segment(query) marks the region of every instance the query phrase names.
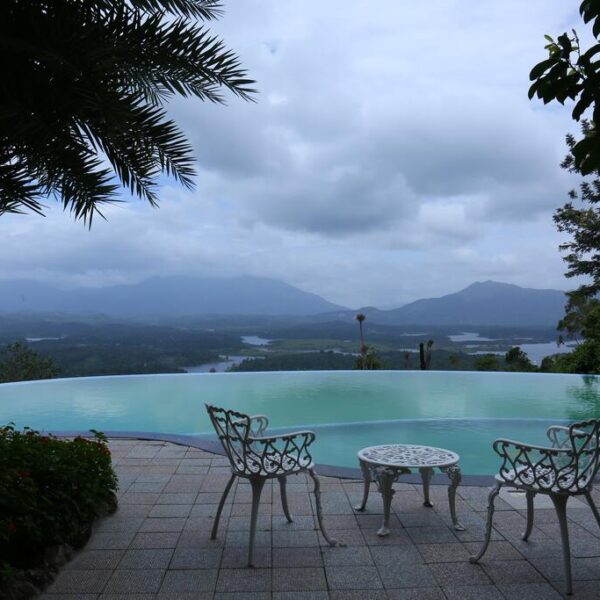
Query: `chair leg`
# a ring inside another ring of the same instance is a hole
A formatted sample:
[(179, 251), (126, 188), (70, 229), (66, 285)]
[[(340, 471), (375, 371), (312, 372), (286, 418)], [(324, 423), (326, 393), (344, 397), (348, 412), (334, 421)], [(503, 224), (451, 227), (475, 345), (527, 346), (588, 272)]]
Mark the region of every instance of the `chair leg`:
[(371, 476), (368, 464), (366, 462), (360, 461), (360, 465), (362, 473), (363, 479), (363, 496), (361, 504), (356, 506), (354, 510), (362, 512), (366, 509), (367, 502), (370, 490)]
[(249, 539), (248, 560), (248, 566), (253, 567), (253, 556), (256, 526), (259, 504), (261, 495), (265, 482), (265, 477), (251, 477), (249, 480), (251, 485), (252, 493), (252, 500), (251, 515)]
[(316, 507), (318, 524), (324, 538), (330, 546), (340, 546), (343, 545), (339, 543), (334, 539), (329, 537), (323, 525), (322, 510), (321, 500), (320, 483), (319, 479), (313, 468), (307, 470), (314, 483), (314, 492)]
[(286, 476), (282, 476), (278, 478), (280, 487), (280, 491), (282, 506), (284, 513), (286, 518), (289, 523), (294, 522), (290, 514), (287, 499), (287, 493), (286, 488), (287, 480)]
[(485, 538), (481, 549), (479, 553), (470, 557), (470, 563), (476, 563), (481, 559), (487, 550), (490, 541), (493, 522), (494, 506), (494, 502), (496, 497), (499, 493), (502, 486), (502, 482), (497, 482), (495, 486), (491, 490), (488, 497), (488, 513)]
[(592, 497), (590, 490), (589, 490), (585, 492), (585, 496), (588, 503), (593, 513), (597, 523), (600, 528), (600, 515)]
[(552, 500), (556, 510), (559, 523), (563, 548), (563, 558), (565, 574), (566, 588), (566, 595), (572, 595), (572, 586), (571, 563), (569, 537), (566, 511), (568, 496), (566, 495), (551, 494), (550, 496)]
[(211, 535), (211, 539), (215, 539), (217, 535), (218, 528), (221, 515), (223, 508), (235, 478), (235, 474), (234, 476), (233, 473), (225, 488), (219, 503), (218, 508), (212, 530)]
[(536, 493), (532, 491), (526, 491), (527, 509), (527, 519), (526, 530), (522, 537), (522, 541), (527, 541), (531, 534), (534, 522), (534, 500)]

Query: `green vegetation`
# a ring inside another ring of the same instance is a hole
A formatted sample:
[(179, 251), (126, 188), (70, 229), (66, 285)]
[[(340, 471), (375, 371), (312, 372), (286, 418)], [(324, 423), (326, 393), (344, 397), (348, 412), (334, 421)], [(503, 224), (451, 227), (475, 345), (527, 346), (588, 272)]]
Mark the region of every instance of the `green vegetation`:
[(223, 104), (221, 90), (225, 89), (248, 101), (255, 91), (236, 55), (198, 21), (212, 21), (222, 14), (217, 0), (41, 0), (37, 1), (3, 0), (0, 36), (4, 68), (0, 99), (0, 213), (32, 210), (42, 215), (44, 198), (56, 197), (78, 217), (90, 222), (103, 203), (116, 200), (117, 180), (132, 193), (156, 206), (158, 177), (162, 173), (173, 177), (188, 188), (193, 187), (194, 163), (191, 145), (167, 114), (164, 105), (173, 95), (188, 96)]
[(548, 52), (548, 58), (535, 65), (531, 71), (530, 78), (533, 82), (529, 90), (529, 98), (536, 96), (546, 104), (555, 100), (563, 104), (567, 100), (574, 100), (572, 115), (574, 120), (579, 121), (588, 109), (592, 109), (592, 122), (578, 142), (574, 140), (571, 149), (575, 168), (584, 175), (600, 172), (600, 136), (596, 126), (600, 121), (600, 42), (600, 4), (594, 0), (583, 0), (579, 10), (585, 24), (592, 22), (592, 34), (597, 41), (588, 50), (581, 49), (579, 37), (574, 30), (571, 35), (564, 33), (555, 40), (550, 36), (545, 36), (548, 43), (545, 47)]
[(42, 435), (27, 428), (21, 432), (9, 426), (0, 428), (0, 597), (4, 597), (2, 587), (19, 570), (37, 568), (43, 564), (46, 551), (51, 547), (66, 543), (76, 547), (84, 544), (89, 535), (91, 523), (95, 516), (114, 508), (117, 480), (112, 468), (110, 453), (103, 435), (95, 432), (95, 437), (92, 441), (81, 438), (69, 441)]
[(40, 357), (38, 353), (30, 349), (23, 342), (16, 342), (8, 345), (4, 351), (0, 351), (0, 383), (53, 378), (57, 376), (60, 372), (55, 366), (52, 359)]
[(382, 362), (380, 357), (375, 349), (365, 343), (363, 324), (367, 317), (362, 313), (359, 313), (354, 317), (359, 324), (360, 344), (360, 354), (356, 359), (353, 368), (357, 370), (377, 370), (382, 368)]

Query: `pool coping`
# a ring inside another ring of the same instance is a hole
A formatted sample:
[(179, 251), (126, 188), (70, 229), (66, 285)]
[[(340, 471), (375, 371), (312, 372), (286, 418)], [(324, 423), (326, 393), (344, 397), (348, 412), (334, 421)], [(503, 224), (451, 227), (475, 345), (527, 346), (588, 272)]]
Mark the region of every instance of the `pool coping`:
[[(106, 437), (116, 439), (135, 439), (153, 441), (160, 441), (187, 446), (225, 457), (225, 452), (219, 442), (192, 435), (131, 431), (104, 431), (103, 433)], [(317, 463), (316, 467), (319, 475), (348, 479), (363, 479), (359, 468), (337, 466)], [(461, 485), (466, 486), (490, 486), (494, 484), (494, 475), (474, 475), (462, 474)], [(58, 437), (94, 437), (93, 433), (89, 431), (65, 430), (47, 432)], [(420, 474), (402, 475), (402, 482), (417, 484), (422, 482)], [(448, 484), (448, 477), (443, 474), (435, 474), (431, 482), (434, 485)]]

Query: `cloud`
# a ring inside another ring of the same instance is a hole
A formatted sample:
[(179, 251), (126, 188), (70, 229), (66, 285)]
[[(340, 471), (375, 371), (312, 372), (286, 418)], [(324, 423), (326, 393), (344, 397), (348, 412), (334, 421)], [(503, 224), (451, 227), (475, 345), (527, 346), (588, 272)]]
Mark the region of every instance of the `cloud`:
[(96, 285), (137, 280), (156, 274), (185, 273), (236, 275), (245, 273), (279, 278), (345, 305), (396, 305), (427, 295), (441, 295), (477, 280), (494, 278), (535, 287), (566, 287), (551, 213), (564, 202), (573, 179), (557, 167), (565, 151), (564, 133), (576, 130), (565, 107), (544, 107), (527, 99), (529, 68), (544, 57), (544, 33), (558, 33), (578, 24), (576, 11), (558, 0), (488, 2), (446, 0), (433, 4), (383, 0), (375, 5), (361, 1), (250, 0), (227, 3), (225, 17), (214, 26), (238, 52), (261, 90), (255, 104), (230, 98), (226, 108), (188, 99), (173, 101), (168, 109), (192, 141), (198, 161), (197, 189), (190, 193), (166, 181), (161, 190), (161, 209), (154, 210), (139, 201), (108, 208), (108, 223), (98, 221), (90, 233), (55, 206), (45, 220), (34, 216), (1, 216), (0, 233), (4, 257), (0, 277), (30, 277), (63, 283)]

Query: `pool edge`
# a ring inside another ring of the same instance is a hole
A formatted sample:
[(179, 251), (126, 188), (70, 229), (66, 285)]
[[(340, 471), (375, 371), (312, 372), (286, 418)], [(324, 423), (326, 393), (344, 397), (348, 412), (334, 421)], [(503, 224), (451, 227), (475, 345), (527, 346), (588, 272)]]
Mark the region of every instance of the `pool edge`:
[[(224, 456), (225, 453), (220, 443), (191, 435), (130, 431), (103, 431), (106, 437), (116, 439), (132, 439), (169, 442), (178, 445), (184, 445), (218, 455)], [(317, 473), (323, 476), (361, 480), (362, 476), (359, 468), (336, 466), (317, 463)], [(473, 475), (463, 474), (461, 482), (462, 486), (492, 486), (495, 480), (493, 475)], [(47, 432), (58, 437), (72, 437), (76, 436), (87, 437), (93, 437), (93, 432), (72, 430), (73, 431), (56, 430)], [(421, 475), (416, 474), (404, 475), (401, 481), (404, 483), (421, 484)], [(441, 474), (435, 474), (431, 483), (435, 485), (448, 484), (448, 476)]]

